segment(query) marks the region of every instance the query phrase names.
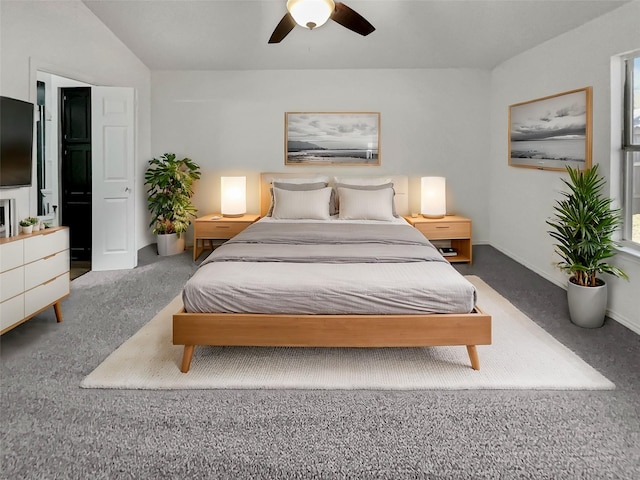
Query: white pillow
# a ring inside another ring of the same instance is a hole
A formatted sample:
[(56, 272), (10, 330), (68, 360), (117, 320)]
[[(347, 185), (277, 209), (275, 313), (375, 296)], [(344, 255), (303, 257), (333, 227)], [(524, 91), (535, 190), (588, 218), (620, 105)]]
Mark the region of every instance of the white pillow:
[[(386, 188), (393, 188), (394, 184), (392, 183), (388, 183), (380, 185), (360, 185), (346, 184), (336, 183), (334, 188), (338, 189), (341, 187), (354, 189), (359, 190), (380, 190)], [(334, 203), (336, 212), (340, 211), (339, 210), (339, 197), (339, 195)], [(395, 200), (392, 204), (392, 212), (395, 217), (398, 217), (395, 207)], [(395, 196), (395, 189), (394, 191), (394, 198)]]
[(392, 179), (388, 177), (333, 177), (336, 184), (340, 183), (350, 185), (381, 185), (389, 183), (392, 183)]
[(361, 190), (338, 187), (340, 203), (339, 219), (351, 219), (394, 221), (393, 214), (393, 204), (394, 192), (392, 188), (386, 188), (379, 190)]
[(285, 190), (278, 188), (273, 188), (274, 202), (274, 206), (272, 214), (272, 218), (277, 219), (318, 219), (325, 220), (330, 218), (329, 209), (329, 203), (332, 187), (326, 187), (318, 190), (296, 191)]
[[(270, 191), (271, 203), (266, 216), (272, 216), (274, 204), (273, 191), (273, 187), (278, 188), (285, 190), (293, 190), (297, 191), (308, 190), (314, 190), (324, 188), (328, 186), (327, 182), (305, 183), (301, 183), (297, 184), (295, 183), (273, 182)], [(332, 207), (331, 203), (333, 203), (333, 208), (337, 211), (337, 207), (335, 207), (336, 200), (332, 198), (330, 201), (330, 210)]]
[(304, 178), (303, 177), (297, 178), (273, 178), (271, 181), (272, 184), (278, 182), (292, 184), (299, 184), (316, 183), (320, 182), (329, 183), (329, 177), (325, 176), (311, 176)]

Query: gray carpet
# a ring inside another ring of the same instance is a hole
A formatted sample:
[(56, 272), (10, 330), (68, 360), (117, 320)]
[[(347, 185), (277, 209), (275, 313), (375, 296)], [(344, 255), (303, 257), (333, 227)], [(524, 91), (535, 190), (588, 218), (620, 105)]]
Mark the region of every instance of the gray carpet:
[(1, 337), (1, 407), (0, 479), (61, 478), (391, 478), (547, 478), (640, 479), (640, 337), (610, 319), (601, 330), (583, 330), (569, 323), (564, 291), (487, 246), (474, 248), (474, 266), (458, 266), (461, 273), (478, 275), (549, 332), (616, 384), (614, 391), (278, 391), (263, 390), (145, 391), (88, 390), (77, 387), (82, 379), (174, 297), (195, 268), (189, 253), (160, 259), (150, 246), (141, 251), (139, 268), (129, 272), (89, 273), (72, 281), (72, 296), (63, 303), (64, 324), (55, 324), (53, 308)]

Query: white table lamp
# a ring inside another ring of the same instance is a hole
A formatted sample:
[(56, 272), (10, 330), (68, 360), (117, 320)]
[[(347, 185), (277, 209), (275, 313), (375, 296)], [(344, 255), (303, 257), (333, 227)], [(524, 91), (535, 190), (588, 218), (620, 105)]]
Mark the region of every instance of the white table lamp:
[(246, 213), (246, 177), (242, 176), (236, 177), (221, 177), (221, 212), (224, 217), (240, 217)]
[(446, 212), (446, 179), (443, 177), (421, 177), (421, 212), (424, 218), (441, 218), (445, 216)]

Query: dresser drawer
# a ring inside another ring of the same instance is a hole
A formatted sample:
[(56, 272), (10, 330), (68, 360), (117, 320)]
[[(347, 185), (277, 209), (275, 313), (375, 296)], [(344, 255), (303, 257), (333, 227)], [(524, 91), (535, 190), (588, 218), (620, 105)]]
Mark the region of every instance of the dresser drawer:
[(24, 292), (24, 267), (21, 266), (0, 274), (0, 301), (4, 301)]
[(40, 234), (29, 237), (24, 240), (24, 263), (29, 263), (39, 259), (47, 257), (55, 253), (69, 249), (69, 230), (65, 227), (64, 229), (54, 230), (50, 232), (46, 230)]
[(69, 250), (65, 250), (25, 265), (24, 280), (24, 289), (28, 290), (46, 282), (67, 272), (70, 270), (70, 257)]
[(25, 316), (28, 316), (47, 306), (56, 302), (70, 293), (70, 277), (68, 272), (44, 284), (25, 292), (24, 300), (25, 306)]
[(1, 303), (0, 304), (0, 331), (3, 331), (9, 327), (23, 320), (24, 316), (24, 293), (19, 295)]
[(23, 264), (23, 256), (24, 240), (16, 240), (18, 241), (13, 241), (0, 245), (0, 273), (14, 268)]
[(230, 223), (212, 221), (210, 222), (199, 222), (196, 227), (197, 232), (195, 234), (196, 238), (229, 239), (240, 233), (252, 223), (250, 222), (236, 222)]
[(416, 228), (426, 237), (430, 240), (444, 239), (467, 238), (471, 238), (471, 224), (468, 222), (448, 222), (431, 223), (422, 223), (416, 224)]

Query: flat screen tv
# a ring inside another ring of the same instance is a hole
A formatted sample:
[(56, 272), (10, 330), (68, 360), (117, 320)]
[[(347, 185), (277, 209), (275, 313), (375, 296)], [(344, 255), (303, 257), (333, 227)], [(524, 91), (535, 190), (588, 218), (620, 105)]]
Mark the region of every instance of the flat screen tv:
[(6, 97), (0, 97), (0, 188), (14, 188), (32, 185), (32, 170), (33, 160), (32, 156), (34, 119), (34, 105), (28, 102)]

